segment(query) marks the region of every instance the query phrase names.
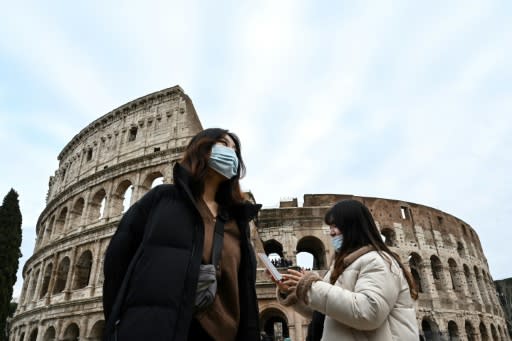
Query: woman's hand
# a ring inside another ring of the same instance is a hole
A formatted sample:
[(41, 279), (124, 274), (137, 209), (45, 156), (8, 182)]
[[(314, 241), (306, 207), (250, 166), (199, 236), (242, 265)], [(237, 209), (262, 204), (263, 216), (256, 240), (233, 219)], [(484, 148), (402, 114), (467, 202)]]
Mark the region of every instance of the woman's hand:
[(279, 290), (282, 294), (287, 294), (294, 290), (298, 282), (304, 274), (304, 270), (299, 271), (288, 269), (286, 274), (282, 274), (283, 278), (279, 281), (276, 281), (272, 276), (268, 270), (265, 270), (265, 273), (269, 279), (270, 279), (278, 286)]
[(287, 271), (288, 273), (287, 274), (283, 274), (283, 281), (281, 281), (289, 287), (287, 288), (294, 288), (296, 287), (298, 283), (304, 275), (305, 274), (304, 270), (297, 271), (297, 270), (288, 269)]

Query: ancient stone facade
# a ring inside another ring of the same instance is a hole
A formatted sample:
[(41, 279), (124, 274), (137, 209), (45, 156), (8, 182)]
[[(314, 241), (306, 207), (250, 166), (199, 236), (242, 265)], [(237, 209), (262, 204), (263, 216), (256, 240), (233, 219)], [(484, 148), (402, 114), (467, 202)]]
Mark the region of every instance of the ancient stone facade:
[[(172, 183), (172, 166), (182, 155), (185, 145), (202, 127), (191, 101), (181, 88), (176, 86), (143, 97), (126, 104), (101, 117), (82, 130), (67, 144), (59, 155), (59, 168), (50, 179), (46, 205), (37, 222), (37, 238), (34, 252), (23, 267), (24, 283), (17, 310), (11, 322), (10, 341), (100, 340), (104, 324), (102, 308), (103, 258), (108, 243), (126, 209), (157, 183)], [(478, 237), (472, 228), (457, 218), (435, 209), (407, 202), (374, 198), (354, 197), (369, 206), (386, 241), (410, 267), (421, 290), (418, 302), (418, 324), (426, 340), (509, 340), (505, 321)], [(305, 195), (303, 207), (298, 207), (297, 200), (282, 202), (279, 208), (262, 210), (257, 223), (251, 227), (251, 239), (257, 251), (277, 254), (295, 263), (298, 252), (313, 254), (313, 269), (325, 274), (333, 254), (327, 228), (323, 222), (323, 215), (328, 207), (338, 200), (353, 196), (333, 195)], [(278, 340), (289, 335), (293, 341), (304, 339), (308, 321), (290, 309), (281, 306), (275, 302), (275, 286), (265, 277), (261, 263), (258, 268), (257, 286), (260, 309), (260, 327)]]
[(509, 333), (512, 333), (512, 278), (506, 278), (508, 279), (499, 280), (495, 281), (496, 288), (498, 296), (504, 310), (507, 322)]
[[(420, 291), (417, 303), (417, 318), (422, 340), (509, 340), (504, 313), (498, 301), (496, 292), (478, 236), (468, 224), (458, 218), (436, 209), (404, 201), (346, 195), (315, 195), (304, 195), (303, 207), (298, 207), (296, 200), (282, 202), (279, 208), (263, 210), (259, 216), (258, 231), (267, 254), (276, 253), (296, 264), (296, 255), (304, 251), (314, 256), (313, 268), (323, 274), (327, 271), (333, 255), (328, 226), (322, 222), (327, 209), (339, 200), (350, 198), (360, 201), (369, 207), (388, 246), (398, 254), (411, 271)], [(269, 333), (273, 333), (273, 328), (276, 324), (281, 326), (283, 336), (290, 336), (292, 340), (301, 340), (305, 338), (308, 321), (292, 309), (281, 306), (274, 299), (275, 289), (261, 273), (259, 279), (260, 295), (261, 325)]]
[(37, 237), (34, 253), (25, 264), (23, 270), (24, 284), (16, 313), (11, 323), (10, 340), (100, 340), (104, 324), (102, 308), (102, 270), (103, 256), (111, 236), (115, 230), (124, 210), (131, 204), (125, 199), (130, 198), (132, 203), (144, 195), (156, 182), (172, 182), (172, 164), (178, 160), (190, 138), (203, 129), (191, 101), (181, 88), (177, 86), (139, 98), (116, 109), (93, 122), (80, 132), (67, 144), (59, 155), (59, 168), (50, 179), (46, 205), (37, 222)]

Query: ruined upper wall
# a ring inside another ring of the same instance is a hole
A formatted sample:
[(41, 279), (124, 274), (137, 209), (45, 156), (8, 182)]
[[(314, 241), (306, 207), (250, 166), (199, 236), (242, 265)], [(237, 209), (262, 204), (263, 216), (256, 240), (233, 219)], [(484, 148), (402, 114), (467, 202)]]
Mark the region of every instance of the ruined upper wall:
[(64, 148), (58, 156), (59, 166), (54, 176), (50, 177), (47, 203), (58, 194), (81, 179), (113, 166), (138, 157), (161, 151), (183, 147), (192, 136), (202, 128), (191, 100), (178, 85), (142, 97), (128, 103), (110, 112), (94, 121), (78, 133)]

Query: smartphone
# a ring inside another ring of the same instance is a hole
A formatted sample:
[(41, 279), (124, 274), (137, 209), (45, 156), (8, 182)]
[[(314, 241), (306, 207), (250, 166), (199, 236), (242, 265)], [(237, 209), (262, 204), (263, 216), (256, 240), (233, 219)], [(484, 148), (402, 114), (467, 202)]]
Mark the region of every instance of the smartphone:
[(281, 281), (283, 277), (282, 276), (277, 269), (272, 263), (265, 253), (257, 253), (258, 256), (262, 261), (264, 265), (268, 270), (272, 276), (276, 281)]

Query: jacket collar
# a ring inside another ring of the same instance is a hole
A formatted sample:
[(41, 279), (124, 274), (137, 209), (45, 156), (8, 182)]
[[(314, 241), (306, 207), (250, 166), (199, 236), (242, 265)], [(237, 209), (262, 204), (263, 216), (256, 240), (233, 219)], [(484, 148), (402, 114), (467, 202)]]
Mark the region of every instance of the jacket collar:
[[(253, 220), (257, 215), (262, 206), (261, 204), (254, 204), (249, 201), (245, 201), (245, 202), (234, 205), (231, 207), (222, 207), (219, 214), (227, 220), (231, 217), (236, 220), (245, 221)], [(176, 185), (186, 193), (188, 198), (194, 205), (197, 209), (197, 203), (193, 195), (193, 187), (197, 186), (194, 181), (189, 171), (178, 162), (174, 165), (173, 172), (173, 177), (175, 185)]]

